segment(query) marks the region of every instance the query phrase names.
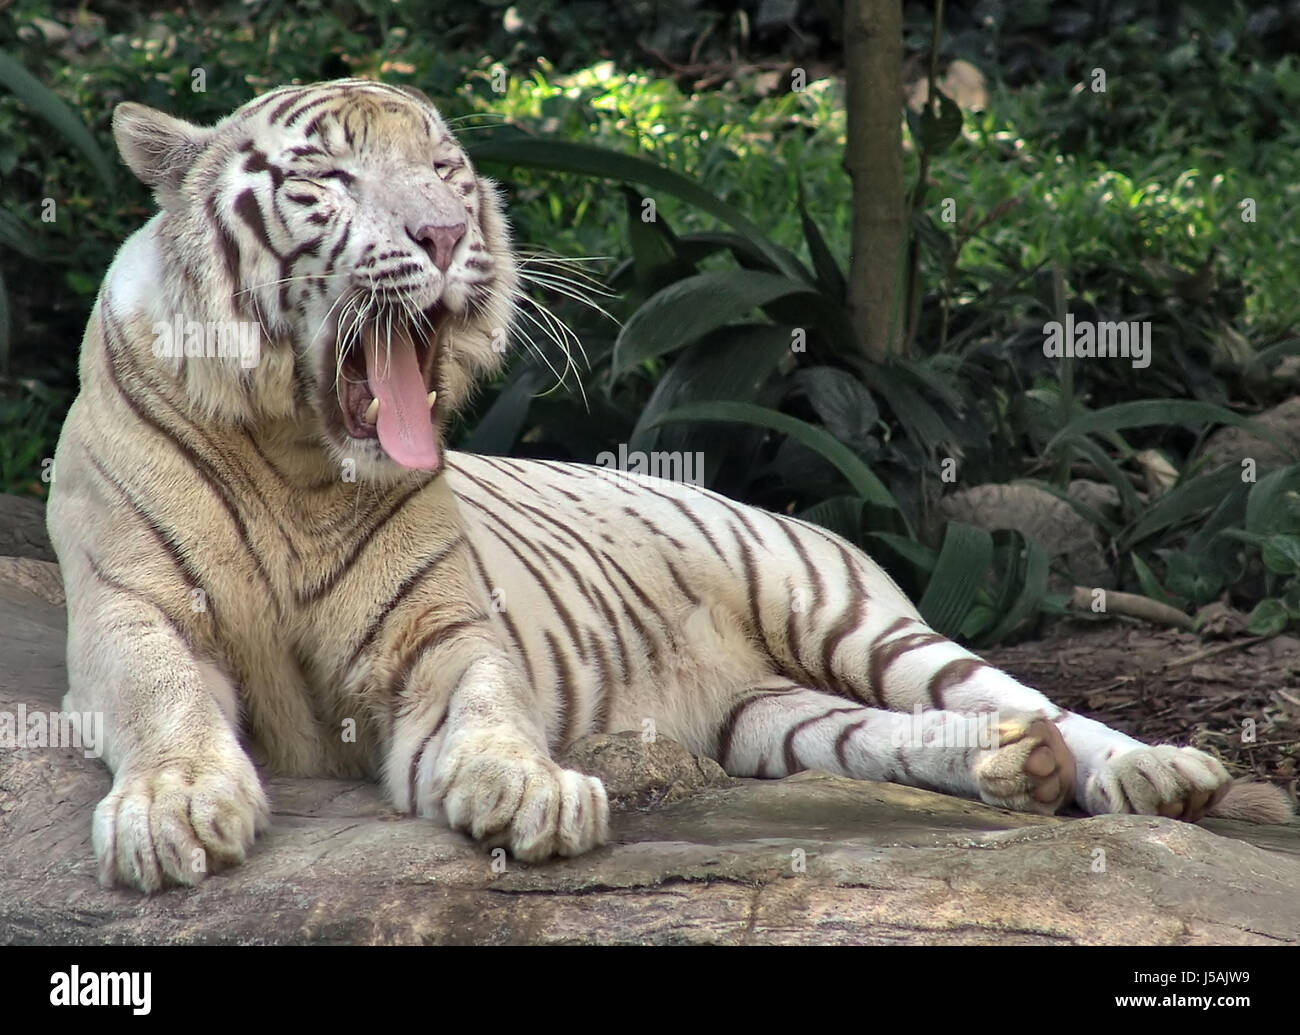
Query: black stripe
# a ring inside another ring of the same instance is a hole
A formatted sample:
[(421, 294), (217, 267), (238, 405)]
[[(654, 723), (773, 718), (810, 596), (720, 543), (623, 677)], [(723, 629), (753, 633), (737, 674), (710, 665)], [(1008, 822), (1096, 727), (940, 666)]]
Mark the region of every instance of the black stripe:
[(492, 534), (516, 557), (542, 589), (564, 625), (572, 641), (581, 648), (580, 636), (572, 615), (548, 582), (537, 568), (492, 526), (487, 526), (487, 531)]
[(890, 707), (884, 685), (884, 677), (887, 670), (896, 658), (914, 647), (924, 646), (931, 642), (927, 637), (942, 638), (927, 630), (922, 632), (903, 635), (880, 646), (883, 641), (913, 623), (913, 619), (905, 617), (896, 620), (882, 632), (874, 638), (869, 648), (867, 682), (874, 699), (885, 707)]
[(345, 670), (351, 668), (361, 654), (372, 644), (389, 617), (393, 612), (425, 577), (444, 562), (458, 547), (465, 543), (464, 535), (458, 535), (402, 581), (395, 592), (381, 607), (375, 614), (368, 629), (355, 648), (345, 666)]
[(248, 529), (236, 506), (229, 488), (217, 478), (204, 458), (148, 412), (143, 405), (128, 392), (119, 373), (110, 339), (116, 338), (125, 358), (126, 345), (110, 309), (106, 291), (102, 311), (106, 331), (105, 338), (106, 366), (113, 386), (140, 421), (168, 439), (204, 481), (222, 504), (254, 566), (266, 587), (277, 616), (281, 616), (281, 609), (271, 578), (260, 557), (254, 549)]
[(693, 604), (700, 604), (700, 599), (685, 582), (675, 566), (670, 560), (664, 558), (666, 564), (680, 592)]
[[(472, 506), (483, 514), (492, 524), (505, 528), (525, 549), (536, 552), (537, 558), (552, 576), (558, 577), (559, 573), (550, 561), (552, 557), (563, 560), (555, 551), (549, 550), (542, 543), (530, 538), (510, 524), (496, 511), (463, 493), (458, 493), (457, 499)], [(581, 585), (581, 580), (575, 574), (574, 581)]]
[[(286, 100), (281, 103), (276, 109), (269, 114), (268, 121), (273, 123), (278, 122), (282, 115), (300, 101), (303, 95), (307, 92), (307, 88), (291, 90), (288, 95)], [(254, 107), (256, 108), (260, 107), (270, 98), (265, 98)]]
[(844, 728), (837, 738), (834, 749), (836, 758), (842, 769), (847, 772), (851, 772), (847, 762), (846, 751), (848, 742), (855, 731), (867, 725), (868, 719), (863, 719)]
[(576, 691), (573, 667), (549, 629), (543, 633), (555, 671), (557, 689), (559, 694), (561, 714), (560, 731), (557, 747), (560, 752), (564, 750), (572, 743), (576, 721)]
[[(832, 664), (835, 653), (841, 642), (854, 631), (860, 628), (866, 620), (867, 595), (856, 579), (849, 579), (850, 601), (827, 637), (823, 640), (821, 664), (823, 681), (843, 696), (860, 697), (851, 685), (846, 687), (833, 672)], [(849, 568), (848, 558), (842, 546), (836, 542), (836, 546)], [(868, 686), (868, 696), (876, 689)]]
[[(604, 555), (594, 550), (586, 541), (549, 515), (537, 508), (510, 500), (462, 468), (457, 471), (476, 486), (483, 489), (504, 504), (517, 512), (526, 511), (522, 516), (539, 518), (563, 532), (577, 546), (586, 552), (596, 564), (604, 578), (607, 586), (619, 601), (628, 620), (638, 634), (656, 662), (659, 658), (659, 646), (650, 639), (643, 623), (618, 591), (603, 563)], [(472, 503), (499, 523), (506, 524), (503, 520), (488, 509), (462, 493), (460, 497)], [(543, 548), (541, 543), (525, 541), (521, 535), (521, 541), (534, 548)], [(583, 587), (583, 582), (579, 581), (579, 586)], [(588, 599), (593, 599), (589, 592)]]
[(450, 706), (450, 701), (444, 710), (438, 721), (430, 732), (423, 740), (413, 755), (409, 769), (409, 797), (410, 815), (415, 816), (417, 811), (416, 792), (416, 783), (419, 764), (425, 752), (433, 740), (442, 729), (447, 720)]
[(424, 656), (444, 645), (447, 640), (464, 630), (488, 621), (488, 617), (480, 613), (473, 613), (468, 616), (425, 630), (407, 653), (385, 689), (385, 698), (391, 701), (404, 697), (409, 691), (408, 683), (413, 669)]
[(303, 585), (298, 588), (296, 597), (298, 604), (308, 604), (313, 603), (332, 590), (350, 570), (367, 547), (377, 539), (380, 531), (393, 519), (397, 516), (408, 503), (428, 486), (422, 483), (400, 496), (389, 508), (364, 534), (354, 539), (352, 548), (342, 562), (331, 571), (315, 586)]
[(202, 590), (214, 623), (216, 619), (215, 607), (211, 602), (211, 596), (202, 585), (199, 574), (179, 546), (170, 539), (164, 529), (105, 467), (93, 454), (87, 454), (90, 463), (118, 494), (122, 500), (144, 523), (161, 549), (169, 556), (181, 575), (189, 591)]
[(308, 100), (297, 107), (284, 118), (283, 126), (288, 129), (305, 114), (314, 109), (330, 103), (338, 99), (339, 94), (329, 94)]
[(794, 749), (794, 739), (797, 734), (807, 728), (834, 715), (862, 711), (854, 706), (845, 708), (834, 708), (815, 716), (801, 721), (788, 730), (783, 742), (783, 757), (786, 767), (786, 776), (801, 771), (805, 768), (796, 755)]
[[(948, 662), (933, 674), (928, 685), (928, 693), (934, 707), (942, 709), (944, 692), (949, 688), (966, 680), (982, 669), (990, 667), (988, 663), (978, 658), (959, 658)], [(947, 642), (939, 634), (934, 634), (938, 641)]]
[(737, 723), (745, 711), (754, 703), (774, 697), (787, 695), (799, 689), (792, 687), (787, 689), (776, 689), (757, 692), (743, 698), (730, 709), (719, 729), (717, 747), (714, 757), (725, 769)]
[(594, 631), (588, 630), (591, 640), (592, 651), (596, 658), (598, 669), (597, 681), (594, 692), (595, 696), (589, 728), (591, 732), (601, 733), (608, 732), (609, 721), (609, 705), (616, 689), (610, 659), (600, 638)]
[(83, 554), (94, 576), (101, 582), (115, 591), (135, 597), (158, 612), (186, 646), (189, 651), (197, 657), (191, 637), (181, 621), (153, 598), (107, 574), (87, 551), (83, 550)]
[(624, 513), (638, 521), (657, 538), (667, 541), (674, 549), (681, 552), (687, 548), (683, 543), (643, 516), (633, 508), (625, 505), (622, 509)]
[(234, 211), (246, 225), (252, 229), (258, 240), (267, 251), (279, 258), (279, 253), (271, 241), (267, 229), (262, 211), (257, 201), (255, 194), (251, 188), (246, 188), (236, 198), (234, 204)]
[[(517, 628), (508, 613), (508, 609), (504, 609), (498, 612), (493, 612), (500, 614), (508, 634), (511, 638), (524, 664), (530, 687), (536, 686), (537, 680), (531, 664), (531, 660), (525, 648)], [(492, 582), (489, 577), (481, 557), (475, 547), (467, 540), (467, 544), (472, 560), (476, 567), (482, 584), (490, 601), (492, 590)]]

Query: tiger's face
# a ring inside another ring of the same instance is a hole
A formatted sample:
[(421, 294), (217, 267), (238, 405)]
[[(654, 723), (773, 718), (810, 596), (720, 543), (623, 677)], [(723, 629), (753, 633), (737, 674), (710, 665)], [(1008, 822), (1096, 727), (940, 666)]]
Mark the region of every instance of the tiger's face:
[(226, 310), (260, 325), (271, 365), (292, 353), (292, 378), (259, 377), (226, 364), (203, 373), (200, 385), (214, 377), (235, 377), (245, 385), (250, 414), (300, 413), (312, 421), (324, 447), (371, 478), (395, 477), (410, 469), (437, 472), (442, 466), (441, 428), (479, 379), (502, 362), (517, 286), (516, 265), (493, 184), (479, 177), (432, 103), (417, 92), (361, 79), (276, 89), (239, 109), (211, 129), (198, 128), (138, 105), (119, 105), (113, 128), (125, 160), (144, 182), (154, 187), (164, 211), (163, 227), (190, 291), (186, 307)]

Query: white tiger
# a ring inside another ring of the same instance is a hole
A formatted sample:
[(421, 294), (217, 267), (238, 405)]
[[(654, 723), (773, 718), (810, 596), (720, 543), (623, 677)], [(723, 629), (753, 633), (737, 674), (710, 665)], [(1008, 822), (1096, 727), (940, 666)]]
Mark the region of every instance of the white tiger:
[[(608, 805), (599, 779), (557, 767), (551, 756), (588, 732), (654, 727), (738, 776), (778, 777), (805, 768), (931, 788), (1043, 814), (1074, 801), (1089, 813), (1138, 812), (1195, 820), (1209, 810), (1278, 819), (1287, 811), (1272, 789), (1236, 786), (1213, 756), (1188, 748), (1146, 745), (1053, 703), (930, 630), (888, 576), (859, 550), (819, 527), (734, 503), (710, 491), (576, 465), (444, 453), (440, 429), (478, 381), (498, 366), (517, 291), (516, 263), (493, 185), (477, 175), (434, 107), (419, 92), (358, 80), (276, 89), (205, 129), (132, 103), (119, 106), (112, 125), (124, 161), (155, 192), (162, 210), (125, 243), (106, 277), (81, 349), (81, 388), (58, 443), (48, 525), (64, 572), (70, 616), (68, 709), (102, 711), (113, 788), (94, 812), (93, 839), (101, 879), (151, 891), (242, 861), (270, 813), (254, 762), (288, 775), (378, 775), (397, 809), (441, 820), (525, 861), (585, 852), (607, 839)], [(968, 743), (968, 717), (996, 714), (998, 742)]]

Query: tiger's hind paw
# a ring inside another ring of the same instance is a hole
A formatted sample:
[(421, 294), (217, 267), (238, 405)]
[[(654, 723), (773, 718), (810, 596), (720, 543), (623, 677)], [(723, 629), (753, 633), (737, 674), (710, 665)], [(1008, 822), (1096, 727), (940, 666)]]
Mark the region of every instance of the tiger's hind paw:
[(1044, 716), (1026, 713), (1002, 713), (999, 717), (997, 746), (980, 753), (975, 764), (975, 777), (981, 799), (988, 804), (1020, 811), (1053, 814), (1073, 798), (1075, 779), (1075, 759), (1055, 724)]
[(1110, 757), (1085, 778), (1081, 804), (1089, 814), (1126, 813), (1163, 816), (1193, 822), (1199, 820), (1227, 794), (1232, 781), (1225, 767), (1213, 756), (1194, 748), (1160, 745), (1139, 747)]

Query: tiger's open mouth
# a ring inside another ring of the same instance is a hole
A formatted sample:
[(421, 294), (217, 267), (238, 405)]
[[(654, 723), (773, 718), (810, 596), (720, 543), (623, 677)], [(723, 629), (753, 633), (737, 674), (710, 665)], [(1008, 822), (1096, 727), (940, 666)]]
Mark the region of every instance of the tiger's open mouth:
[(339, 373), (337, 397), (346, 434), (356, 440), (375, 439), (388, 457), (405, 468), (439, 471), (442, 461), (438, 427), (437, 390), (439, 347), (436, 332), (415, 333), (406, 320), (379, 318), (368, 321), (344, 355)]

